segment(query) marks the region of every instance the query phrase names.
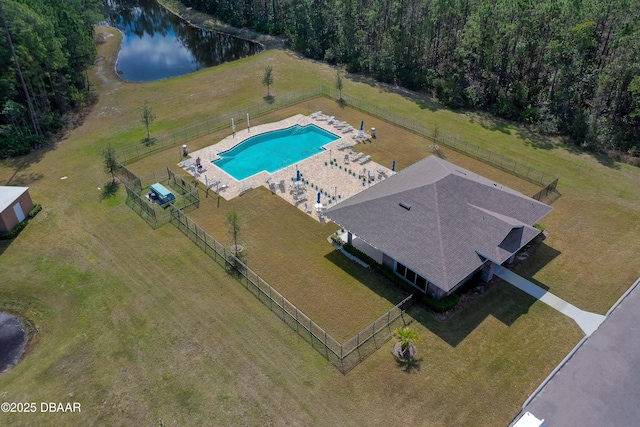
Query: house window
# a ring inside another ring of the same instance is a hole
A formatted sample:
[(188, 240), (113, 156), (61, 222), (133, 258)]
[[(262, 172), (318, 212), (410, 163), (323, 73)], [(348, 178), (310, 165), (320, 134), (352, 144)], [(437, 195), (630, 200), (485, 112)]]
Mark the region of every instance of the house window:
[(408, 281), (412, 283), (415, 283), (416, 275), (417, 274), (413, 271), (409, 269), (407, 269), (406, 276), (405, 276)]
[(406, 273), (406, 267), (402, 264), (397, 262), (396, 269), (397, 274), (398, 274), (404, 277)]
[(421, 289), (426, 291), (426, 286), (427, 282), (426, 279), (419, 275), (418, 275), (416, 279), (416, 286)]

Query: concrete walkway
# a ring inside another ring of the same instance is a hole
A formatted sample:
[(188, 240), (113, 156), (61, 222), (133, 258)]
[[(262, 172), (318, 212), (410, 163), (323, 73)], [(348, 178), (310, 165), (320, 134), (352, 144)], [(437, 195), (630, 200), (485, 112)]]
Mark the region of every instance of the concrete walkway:
[(590, 336), (600, 325), (606, 318), (605, 316), (590, 312), (584, 311), (563, 300), (507, 269), (501, 266), (496, 266), (494, 274), (504, 280), (526, 293), (536, 298), (574, 320), (587, 336)]

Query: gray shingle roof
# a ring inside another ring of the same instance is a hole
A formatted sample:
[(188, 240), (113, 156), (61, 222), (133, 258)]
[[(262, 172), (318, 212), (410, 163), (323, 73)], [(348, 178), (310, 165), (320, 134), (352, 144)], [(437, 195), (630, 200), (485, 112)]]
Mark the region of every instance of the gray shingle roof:
[(383, 181), (327, 210), (327, 217), (369, 244), (397, 260), (447, 292), (482, 265), (486, 258), (500, 264), (537, 235), (539, 231), (530, 226), (552, 211), (551, 207), (524, 195), (436, 157), (431, 156), (407, 168)]

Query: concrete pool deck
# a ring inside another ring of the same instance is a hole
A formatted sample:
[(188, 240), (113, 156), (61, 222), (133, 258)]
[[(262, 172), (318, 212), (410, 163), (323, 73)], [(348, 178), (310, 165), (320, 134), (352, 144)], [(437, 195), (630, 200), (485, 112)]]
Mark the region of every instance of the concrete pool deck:
[[(263, 186), (313, 217), (317, 220), (324, 221), (316, 206), (317, 194), (322, 189), (321, 202), (323, 208), (327, 208), (358, 193), (391, 175), (391, 170), (362, 156), (356, 160), (354, 155), (359, 153), (354, 131), (344, 132), (330, 124), (328, 120), (320, 120), (300, 114), (277, 122), (253, 126), (250, 130), (244, 129), (206, 148), (189, 153), (191, 159), (200, 158), (203, 168), (197, 179), (205, 186), (213, 181), (218, 181), (226, 185), (219, 189), (219, 194), (227, 200), (237, 197), (254, 188)], [(270, 131), (288, 128), (297, 124), (302, 126), (313, 124), (340, 137), (339, 139), (324, 146), (325, 151), (290, 165), (273, 173), (264, 171), (239, 181), (211, 162), (219, 158), (217, 153), (226, 151), (253, 136)], [(293, 188), (298, 169), (301, 173), (304, 187), (300, 192)], [(181, 167), (193, 174), (192, 162), (181, 162)], [(210, 191), (218, 191), (219, 185), (210, 185)], [(334, 164), (330, 166), (330, 158), (334, 160)], [(306, 198), (300, 196), (301, 192), (305, 194)]]

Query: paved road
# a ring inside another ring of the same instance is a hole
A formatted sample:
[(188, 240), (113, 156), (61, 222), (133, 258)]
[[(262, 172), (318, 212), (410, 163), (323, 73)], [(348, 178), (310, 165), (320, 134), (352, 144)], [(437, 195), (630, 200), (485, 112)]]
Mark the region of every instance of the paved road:
[(640, 286), (636, 286), (608, 316), (602, 324), (558, 371), (524, 409), (539, 418), (545, 420), (545, 425), (552, 427), (628, 427), (640, 425)]

